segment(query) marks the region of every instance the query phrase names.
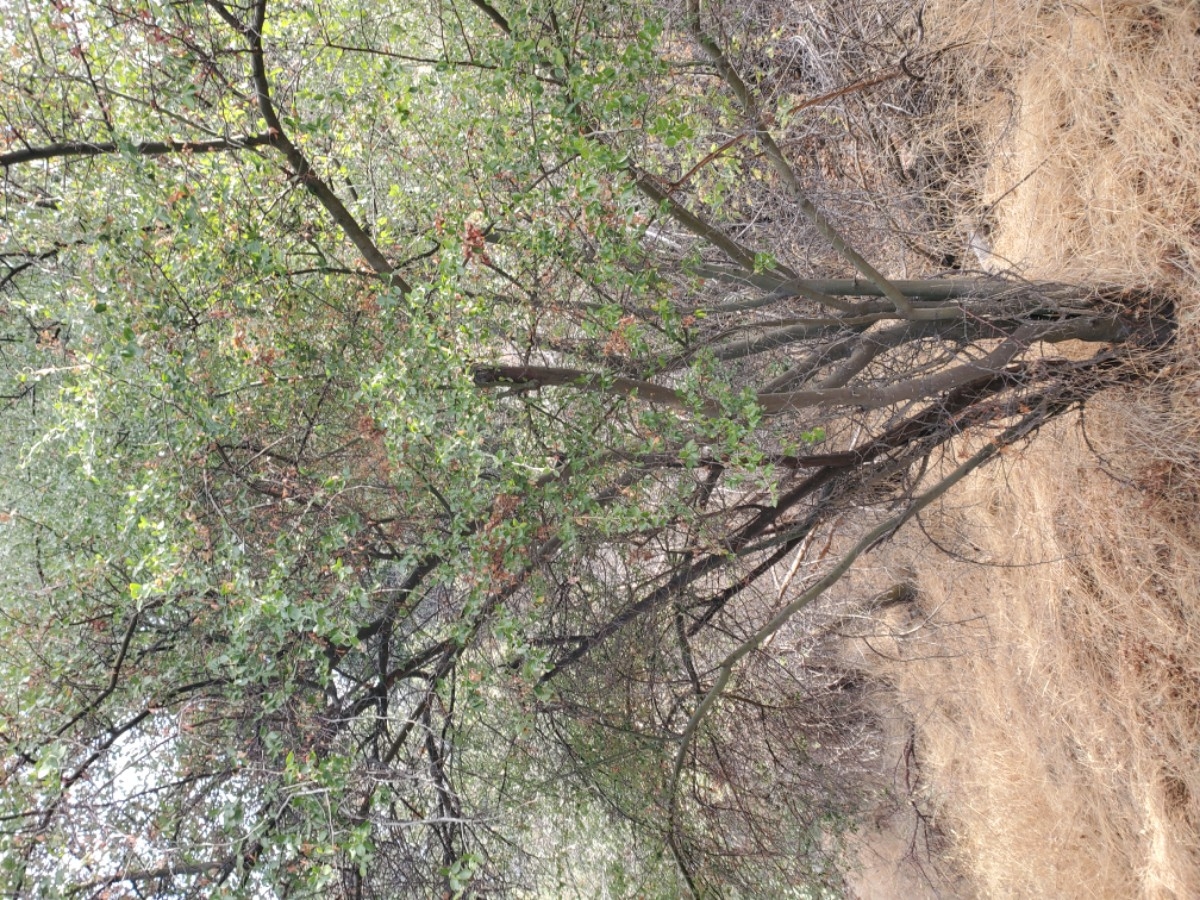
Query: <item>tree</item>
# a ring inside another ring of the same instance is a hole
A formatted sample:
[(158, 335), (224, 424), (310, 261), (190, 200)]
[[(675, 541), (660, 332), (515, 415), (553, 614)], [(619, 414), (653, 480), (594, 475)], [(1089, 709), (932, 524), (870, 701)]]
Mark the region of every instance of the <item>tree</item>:
[[(837, 878), (821, 869), (854, 772), (821, 765), (820, 734), (862, 725), (833, 689), (842, 672), (763, 673), (742, 663), (858, 557), (971, 471), (1108, 385), (1134, 378), (1170, 338), (1169, 307), (1137, 287), (1048, 285), (964, 274), (911, 281), (887, 278), (816, 205), (776, 132), (811, 103), (765, 112), (771, 77), (747, 49), (739, 60), (696, 0), (666, 14), (632, 3), (269, 4), (136, 2), (32, 5), (3, 38), (12, 65), (0, 84), (4, 179), (5, 449), (4, 878), (11, 893), (397, 896), (555, 889), (543, 821), (563, 792), (584, 804), (583, 832), (637, 835), (633, 846), (603, 852), (658, 891), (784, 890)], [(772, 611), (758, 588), (764, 576), (846, 518), (862, 533), (849, 555)], [(947, 445), (974, 445), (951, 475), (929, 484), (924, 475)], [(822, 242), (820, 279), (783, 236), (800, 231)], [(828, 93), (908, 82), (906, 56), (895, 68)], [(767, 209), (790, 219), (781, 227), (741, 228), (735, 219)], [(1090, 342), (1089, 355), (1053, 356), (1062, 341)]]

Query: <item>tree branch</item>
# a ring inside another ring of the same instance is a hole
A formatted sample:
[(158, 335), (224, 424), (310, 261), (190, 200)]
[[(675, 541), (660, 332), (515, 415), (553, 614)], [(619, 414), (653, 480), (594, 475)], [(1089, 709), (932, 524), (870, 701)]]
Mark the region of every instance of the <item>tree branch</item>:
[(199, 141), (176, 140), (152, 141), (125, 144), (116, 142), (65, 142), (32, 147), (0, 155), (0, 166), (7, 167), (35, 161), (84, 156), (93, 156), (129, 152), (143, 156), (159, 156), (173, 154), (206, 153), (258, 148), (271, 145), (273, 141), (270, 135), (257, 135), (236, 139), (223, 139)]
[(922, 318), (913, 307), (909, 299), (852, 247), (808, 198), (793, 170), (774, 141), (751, 93), (715, 41), (701, 28), (699, 0), (688, 0), (687, 22), (690, 31), (731, 89), (741, 105), (770, 163), (790, 190), (799, 209), (813, 224), (821, 235), (867, 279), (876, 286), (901, 314), (908, 318)]
[[(817, 406), (855, 406), (865, 410), (883, 408), (894, 404), (934, 397), (978, 378), (981, 374), (1000, 371), (1032, 344), (1040, 341), (1053, 342), (1071, 339), (1116, 340), (1122, 336), (1123, 326), (1113, 318), (1095, 317), (1059, 323), (1032, 323), (1023, 326), (982, 359), (921, 378), (906, 380), (890, 386), (873, 385), (832, 386), (815, 389), (756, 394), (755, 401), (765, 414), (774, 415)], [(500, 365), (489, 366), (479, 365), (472, 369), (474, 383), (481, 388), (508, 386), (516, 390), (534, 390), (549, 386), (570, 387), (586, 391), (637, 399), (684, 411), (696, 411), (709, 416), (720, 415), (721, 409), (715, 401), (693, 399), (678, 390), (646, 381), (567, 367)], [(903, 340), (902, 330), (892, 337)]]
[(820, 579), (789, 604), (726, 657), (720, 665), (716, 680), (690, 718), (680, 739), (680, 744), (675, 756), (669, 790), (670, 801), (667, 828), (668, 843), (682, 871), (691, 880), (686, 864), (679, 852), (678, 822), (679, 816), (679, 782), (688, 749), (701, 723), (716, 703), (727, 685), (737, 662), (753, 651), (800, 611), (819, 597), (842, 577), (861, 556), (995, 455), (1003, 444), (998, 440), (987, 444), (952, 473), (908, 506), (903, 512), (884, 521), (871, 530)]
[(219, 16), (245, 37), (250, 50), (252, 71), (251, 78), (259, 111), (268, 128), (271, 146), (282, 152), (296, 179), (320, 202), (374, 271), (387, 278), (390, 284), (404, 294), (412, 293), (412, 286), (399, 274), (331, 188), (315, 171), (307, 158), (286, 134), (272, 102), (266, 70), (262, 33), (266, 12), (266, 0), (256, 0), (251, 26), (243, 26), (219, 0), (205, 0)]

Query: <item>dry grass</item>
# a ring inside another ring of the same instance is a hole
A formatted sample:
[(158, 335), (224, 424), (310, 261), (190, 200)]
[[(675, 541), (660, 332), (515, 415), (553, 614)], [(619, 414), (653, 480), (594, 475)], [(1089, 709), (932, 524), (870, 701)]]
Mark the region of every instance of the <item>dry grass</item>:
[(1200, 764), (1200, 661), (1196, 653), (1200, 636), (1200, 507), (1194, 494), (1169, 483), (1184, 474), (1177, 466), (1138, 463), (1120, 423), (1122, 397), (1095, 411), (1113, 416), (1102, 437), (1088, 432), (1118, 477), (1139, 476), (1142, 483), (1126, 487), (1111, 480), (1071, 423), (962, 488), (926, 525), (934, 539), (964, 558), (925, 559), (917, 568), (920, 599), (905, 621), (889, 623), (894, 636), (872, 639), (867, 663), (889, 680), (914, 724), (928, 792), (952, 841), (951, 855), (984, 897), (1190, 897), (1200, 895)]
[(1085, 424), (1063, 422), (956, 492), (924, 524), (931, 535), (960, 558), (932, 554), (911, 535), (883, 565), (916, 570), (920, 600), (883, 626), (891, 635), (860, 643), (865, 665), (888, 683), (914, 728), (926, 796), (950, 842), (946, 854), (969, 882), (947, 892), (992, 897), (1200, 897), (1200, 381), (1194, 362), (1200, 323), (1200, 4), (1188, 0), (1051, 2), (931, 0), (924, 16), (930, 42), (964, 44), (951, 60), (955, 106), (944, 107), (922, 132), (925, 158), (956, 161), (940, 185), (956, 201), (962, 232), (984, 227), (998, 265), (1029, 277), (1149, 285), (1178, 298), (1183, 359), (1143, 388), (1107, 395), (1090, 407)]
[(957, 92), (923, 129), (916, 152), (929, 159), (970, 162), (947, 174), (964, 230), (986, 233), (995, 257), (990, 263), (1030, 276), (1170, 285), (1200, 273), (1200, 82), (1200, 7), (1189, 0), (1085, 0), (1071, 3), (1046, 0), (931, 0), (926, 10), (927, 44), (961, 48), (944, 57)]

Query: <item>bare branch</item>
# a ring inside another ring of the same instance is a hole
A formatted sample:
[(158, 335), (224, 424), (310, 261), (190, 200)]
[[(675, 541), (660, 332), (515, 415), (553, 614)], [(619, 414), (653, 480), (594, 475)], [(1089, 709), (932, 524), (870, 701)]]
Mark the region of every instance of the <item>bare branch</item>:
[(751, 93), (716, 43), (701, 27), (699, 0), (688, 0), (688, 26), (694, 37), (714, 64), (739, 101), (769, 161), (791, 192), (800, 210), (835, 249), (849, 260), (862, 275), (876, 286), (899, 311), (908, 318), (923, 318), (913, 307), (909, 299), (852, 247), (807, 197), (795, 173), (774, 141)]
[[(733, 667), (803, 609), (819, 597), (846, 574), (858, 558), (944, 494), (969, 474), (992, 458), (1000, 450), (1000, 440), (987, 444), (953, 472), (899, 513), (873, 528), (821, 578), (797, 597), (725, 658), (720, 665), (717, 678), (690, 718), (681, 737), (674, 761), (669, 791), (668, 842), (679, 865), (691, 885), (692, 877), (680, 852), (677, 834), (680, 802), (679, 783), (688, 749), (700, 725), (722, 694), (732, 675)], [(1025, 432), (1016, 429), (1012, 439)]]

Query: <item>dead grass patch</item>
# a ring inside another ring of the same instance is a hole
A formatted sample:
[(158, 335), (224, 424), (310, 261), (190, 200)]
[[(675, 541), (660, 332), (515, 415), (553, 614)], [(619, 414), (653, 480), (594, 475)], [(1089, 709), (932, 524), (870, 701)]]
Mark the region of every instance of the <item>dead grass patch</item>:
[(939, 75), (955, 85), (956, 93), (920, 127), (917, 153), (928, 159), (962, 159), (967, 139), (971, 163), (947, 173), (947, 187), (960, 207), (960, 230), (981, 236), (980, 247), (990, 247), (989, 265), (1033, 278), (1112, 282), (1171, 288), (1200, 274), (1200, 23), (1200, 6), (1189, 0), (1084, 0), (1077, 2), (998, 0), (930, 1), (924, 17), (931, 46), (958, 46)]
[(964, 486), (925, 525), (933, 538), (951, 552), (918, 565), (917, 631), (892, 621), (892, 636), (877, 637), (863, 661), (890, 682), (915, 725), (929, 791), (952, 838), (952, 854), (984, 896), (1192, 897), (1200, 894), (1200, 656), (1200, 605), (1200, 508), (1194, 491), (1177, 491), (1162, 476), (1197, 483), (1196, 463), (1147, 464), (1137, 441), (1128, 440), (1122, 397), (1097, 405), (1088, 432), (1095, 456), (1077, 425), (1067, 422), (1029, 449)]

